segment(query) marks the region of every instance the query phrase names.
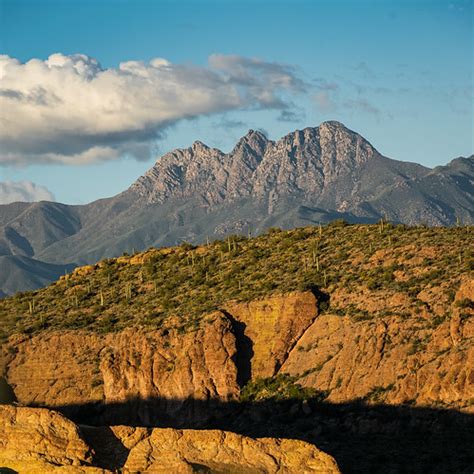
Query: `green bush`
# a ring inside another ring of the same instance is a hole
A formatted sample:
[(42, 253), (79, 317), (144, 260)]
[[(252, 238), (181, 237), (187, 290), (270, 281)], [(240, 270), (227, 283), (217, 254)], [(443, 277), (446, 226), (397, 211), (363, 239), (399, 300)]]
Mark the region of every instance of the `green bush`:
[(242, 389), (240, 395), (240, 400), (244, 402), (270, 400), (274, 400), (278, 401), (285, 400), (291, 400), (322, 399), (326, 398), (327, 394), (316, 390), (317, 389), (303, 387), (296, 382), (299, 378), (284, 374), (280, 374), (276, 376), (267, 378), (259, 378), (246, 384)]

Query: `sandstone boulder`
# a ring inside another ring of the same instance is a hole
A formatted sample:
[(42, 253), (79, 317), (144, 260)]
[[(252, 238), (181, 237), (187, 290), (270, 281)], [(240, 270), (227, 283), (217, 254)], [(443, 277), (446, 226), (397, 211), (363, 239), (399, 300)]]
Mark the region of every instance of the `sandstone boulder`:
[(68, 466), (68, 472), (101, 472), (92, 467), (93, 453), (91, 449), (84, 440), (77, 426), (72, 422), (58, 413), (46, 409), (19, 407), (11, 405), (1, 405), (0, 410), (0, 467), (7, 467), (23, 472), (51, 472), (58, 466)]
[(313, 472), (330, 474), (339, 472), (336, 462), (328, 455), (320, 451), (313, 445), (300, 441), (270, 438), (254, 439), (228, 432), (213, 430), (194, 430), (154, 429), (149, 437), (135, 445), (130, 452), (124, 467), (131, 472), (176, 473), (210, 472), (227, 473), (309, 473)]
[[(63, 416), (51, 410), (5, 405), (0, 407), (0, 468), (7, 468), (23, 473), (39, 473), (60, 472), (78, 474), (122, 472), (127, 473), (188, 473), (198, 472), (273, 473), (322, 472), (330, 474), (340, 472), (334, 459), (307, 442), (272, 438), (254, 439), (228, 432), (216, 430), (198, 430), (152, 429), (121, 426), (91, 428), (84, 426), (84, 435), (79, 427)], [(121, 445), (121, 454), (114, 457), (113, 448)], [(111, 435), (115, 440), (114, 446), (107, 446)]]

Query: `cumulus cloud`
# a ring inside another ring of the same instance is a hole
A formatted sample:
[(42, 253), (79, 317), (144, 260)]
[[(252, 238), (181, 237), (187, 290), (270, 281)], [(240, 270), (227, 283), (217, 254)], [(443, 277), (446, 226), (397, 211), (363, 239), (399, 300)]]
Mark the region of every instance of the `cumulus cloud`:
[(50, 201), (54, 201), (54, 196), (46, 187), (38, 185), (30, 181), (19, 181), (17, 182), (9, 181), (0, 182), (0, 204), (6, 204), (19, 201), (26, 202), (31, 202), (45, 200)]
[(67, 56), (59, 53), (52, 55), (46, 60), (33, 59), (24, 63), (5, 55), (0, 55), (0, 164), (25, 164), (42, 162), (76, 164), (116, 159), (125, 155), (140, 159), (149, 158), (151, 144), (161, 137), (166, 128), (180, 120), (239, 109), (275, 109), (289, 112), (291, 102), (287, 99), (288, 95), (304, 92), (306, 86), (291, 66), (241, 56), (211, 55), (207, 67), (175, 64), (158, 57), (146, 63), (141, 61), (122, 62), (117, 68), (105, 69), (93, 58), (80, 54)]

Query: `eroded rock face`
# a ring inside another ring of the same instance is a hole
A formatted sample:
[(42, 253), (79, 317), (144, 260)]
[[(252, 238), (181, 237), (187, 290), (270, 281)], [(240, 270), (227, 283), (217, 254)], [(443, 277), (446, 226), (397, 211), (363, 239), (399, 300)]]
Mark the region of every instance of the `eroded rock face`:
[[(474, 301), (474, 281), (468, 279), (461, 282), (452, 305), (439, 300), (436, 293), (430, 296), (425, 295), (427, 306), (416, 308), (408, 306), (405, 296), (394, 294), (388, 299), (374, 292), (340, 292), (333, 295), (331, 301), (334, 306), (352, 306), (357, 311), (366, 311), (365, 321), (328, 313), (318, 317), (299, 340), (280, 370), (293, 375), (304, 375), (300, 380), (302, 385), (328, 391), (328, 401), (343, 402), (360, 398), (392, 404), (411, 403), (424, 406), (443, 406), (473, 412), (472, 400), (474, 396), (474, 326), (472, 307), (465, 302)], [(382, 318), (371, 318), (369, 312), (383, 308), (388, 314)], [(450, 317), (441, 317), (447, 310)], [(407, 317), (401, 317), (397, 314), (405, 313)]]
[(67, 466), (71, 468), (70, 472), (85, 472), (80, 469), (75, 470), (73, 466), (91, 466), (93, 459), (93, 451), (86, 443), (82, 437), (79, 429), (75, 424), (60, 414), (46, 409), (19, 407), (11, 405), (1, 405), (0, 410), (0, 467), (21, 468), (21, 472), (48, 472), (48, 465), (52, 469), (56, 466)]
[(201, 431), (191, 430), (154, 429), (149, 437), (139, 442), (131, 449), (124, 467), (132, 472), (177, 473), (210, 472), (249, 473), (314, 472), (331, 474), (340, 472), (333, 459), (310, 444), (301, 441), (269, 438), (254, 439), (228, 432), (217, 430), (207, 430)]
[(40, 335), (29, 339), (20, 339), (13, 345), (15, 356), (8, 365), (8, 379), (20, 403), (67, 408), (67, 413), (73, 413), (83, 405), (97, 402), (118, 404), (136, 399), (141, 401), (152, 400), (154, 407), (158, 404), (162, 409), (158, 412), (150, 413), (142, 402), (140, 409), (129, 406), (137, 423), (147, 425), (160, 422), (161, 416), (184, 417), (188, 414), (195, 418), (198, 414), (188, 412), (194, 408), (185, 402), (189, 398), (200, 400), (217, 399), (226, 401), (237, 398), (239, 389), (237, 383), (237, 369), (233, 360), (236, 353), (235, 339), (229, 319), (220, 313), (214, 313), (207, 318), (199, 329), (180, 335), (176, 329), (153, 331), (141, 331), (134, 329), (103, 335), (79, 331), (58, 331)]
[(304, 385), (328, 392), (330, 401), (339, 402), (368, 397), (370, 401), (394, 404), (414, 402), (419, 405), (444, 405), (471, 410), (470, 401), (474, 394), (473, 379), (474, 347), (453, 347), (450, 339), (449, 322), (445, 322), (432, 331), (418, 331), (425, 337), (417, 339), (411, 339), (413, 324), (394, 317), (371, 324), (355, 323), (348, 318), (331, 315), (324, 315), (317, 319), (300, 340), (282, 367), (281, 371), (294, 375), (308, 373), (299, 381)]
[[(11, 406), (0, 406), (0, 466), (24, 473), (62, 472), (75, 473), (106, 473), (119, 471), (126, 473), (162, 473), (224, 472), (247, 473), (314, 472), (340, 473), (335, 460), (311, 444), (300, 441), (270, 438), (254, 439), (219, 430), (187, 430), (134, 428), (122, 426), (96, 428), (95, 436), (88, 435), (87, 439), (98, 446), (96, 450), (87, 442), (79, 427), (58, 413), (46, 409)], [(115, 446), (105, 446), (111, 435), (115, 440)]]
[[(313, 322), (317, 314), (316, 297), (310, 292), (296, 292), (247, 303), (230, 303), (223, 312), (210, 314), (197, 330), (182, 334), (176, 329), (153, 331), (131, 329), (104, 335), (82, 331), (54, 331), (29, 338), (19, 337), (12, 340), (8, 357), (3, 358), (9, 383), (13, 386), (17, 397), (22, 403), (55, 406), (71, 406), (97, 402), (113, 403), (117, 404), (135, 399), (144, 400), (161, 400), (160, 405), (168, 417), (183, 416), (183, 407), (176, 401), (217, 399), (221, 401), (237, 400), (239, 392), (239, 373), (251, 367), (250, 377), (267, 377), (275, 374), (307, 327)], [(148, 413), (136, 410), (140, 424), (148, 425), (152, 422)], [(238, 357), (243, 337), (250, 344), (244, 358)]]
[[(193, 426), (204, 426), (215, 414), (211, 404), (237, 401), (241, 384), (259, 377), (268, 377), (282, 373), (298, 376), (300, 384), (326, 392), (329, 402), (346, 402), (361, 398), (374, 403), (409, 404), (460, 409), (471, 413), (474, 394), (474, 324), (472, 316), (473, 282), (467, 278), (460, 284), (453, 302), (441, 301), (435, 291), (420, 293), (420, 305), (415, 307), (403, 295), (357, 289), (351, 292), (343, 290), (332, 293), (330, 309), (319, 315), (315, 296), (309, 292), (278, 295), (248, 303), (228, 303), (223, 309), (208, 316), (199, 328), (184, 333), (178, 329), (160, 330), (129, 329), (104, 335), (82, 331), (45, 332), (34, 337), (16, 336), (4, 347), (1, 368), (20, 403), (65, 408), (68, 416), (74, 416), (77, 408), (83, 407), (94, 423), (109, 424), (114, 420), (103, 416), (100, 404), (115, 404), (125, 411), (119, 419), (121, 423), (133, 423), (145, 426), (165, 425), (181, 427), (193, 419)], [(352, 308), (356, 315), (336, 313), (338, 308)]]
[(249, 342), (250, 354), (250, 375), (252, 379), (259, 377), (270, 377), (276, 374), (293, 347), (305, 331), (317, 317), (317, 300), (312, 292), (294, 292), (283, 295), (278, 295), (267, 298), (246, 303), (230, 303), (226, 305), (226, 309), (231, 317), (241, 325), (242, 335)]

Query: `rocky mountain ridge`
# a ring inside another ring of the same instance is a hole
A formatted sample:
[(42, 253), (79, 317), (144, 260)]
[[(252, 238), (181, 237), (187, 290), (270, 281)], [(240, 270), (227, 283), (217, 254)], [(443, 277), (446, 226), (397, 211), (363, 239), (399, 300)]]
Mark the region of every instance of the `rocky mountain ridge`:
[[(162, 203), (168, 199), (182, 199), (199, 197), (205, 204), (211, 206), (249, 196), (263, 200), (271, 192), (274, 199), (285, 194), (318, 201), (328, 199), (329, 189), (337, 180), (352, 181), (350, 189), (340, 189), (335, 202), (336, 210), (341, 211), (345, 199), (358, 192), (364, 168), (373, 160), (372, 166), (385, 166), (384, 159), (367, 140), (337, 122), (324, 122), (318, 127), (295, 131), (275, 142), (267, 139), (261, 132), (252, 130), (240, 140), (232, 151), (227, 154), (198, 142), (186, 149), (172, 151), (158, 160), (154, 167), (129, 188), (149, 203)], [(419, 165), (398, 162), (418, 178), (426, 174), (429, 170)], [(407, 177), (397, 174), (400, 180)], [(372, 189), (372, 197), (378, 190)]]

